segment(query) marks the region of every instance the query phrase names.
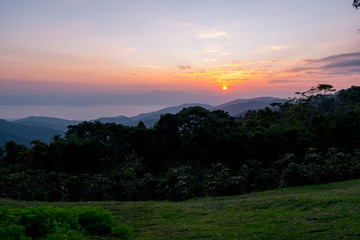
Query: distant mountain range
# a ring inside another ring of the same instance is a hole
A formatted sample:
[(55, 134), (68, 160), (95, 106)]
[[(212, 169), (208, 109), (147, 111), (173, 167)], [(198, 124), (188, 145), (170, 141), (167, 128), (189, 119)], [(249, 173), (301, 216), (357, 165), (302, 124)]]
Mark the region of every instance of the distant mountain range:
[[(63, 136), (67, 130), (67, 126), (79, 124), (82, 121), (77, 121), (47, 117), (38, 117), (33, 116), (13, 121), (0, 120), (0, 146), (4, 144), (7, 141), (13, 140), (19, 143), (27, 145), (33, 140), (37, 139), (48, 143), (54, 135), (59, 135)], [(223, 110), (233, 116), (238, 116), (250, 110), (260, 109), (270, 105), (272, 103), (283, 103), (287, 99), (283, 99), (271, 97), (258, 97), (260, 98), (244, 99), (240, 99), (216, 106), (196, 103), (192, 104), (184, 104), (177, 106), (165, 108), (155, 112), (145, 113), (132, 117), (121, 116), (113, 117), (107, 117), (91, 120), (92, 121), (99, 121), (103, 123), (115, 123), (130, 126), (136, 126), (141, 120), (148, 127), (152, 127), (159, 119), (161, 115), (168, 113), (174, 114), (185, 108), (193, 106), (200, 106), (209, 110)]]
[(7, 141), (13, 140), (19, 143), (27, 145), (33, 140), (37, 139), (45, 142), (49, 142), (54, 135), (63, 135), (64, 131), (47, 127), (47, 126), (41, 124), (37, 125), (30, 126), (17, 123), (10, 122), (0, 119), (0, 147)]
[(288, 100), (287, 99), (283, 99), (271, 97), (258, 97), (260, 98), (244, 99), (238, 99), (212, 108), (209, 110), (214, 110), (218, 109), (227, 112), (232, 116), (238, 116), (244, 114), (248, 111), (251, 110), (255, 110), (265, 108), (266, 106), (270, 106), (270, 104), (275, 103), (283, 103)]

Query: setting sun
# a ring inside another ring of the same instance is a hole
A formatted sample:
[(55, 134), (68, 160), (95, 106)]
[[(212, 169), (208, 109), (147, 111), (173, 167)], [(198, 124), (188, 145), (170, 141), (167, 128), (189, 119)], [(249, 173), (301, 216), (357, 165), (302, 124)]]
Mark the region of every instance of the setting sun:
[(224, 91), (228, 90), (227, 86), (223, 86), (222, 89)]

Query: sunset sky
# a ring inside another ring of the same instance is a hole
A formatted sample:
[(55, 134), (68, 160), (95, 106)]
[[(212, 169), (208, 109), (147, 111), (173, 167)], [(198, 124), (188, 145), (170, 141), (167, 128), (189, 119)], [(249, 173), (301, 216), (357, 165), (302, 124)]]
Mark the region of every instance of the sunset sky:
[(170, 0), (67, 0), (0, 0), (0, 95), (71, 95), (142, 94), (154, 91), (175, 92), (213, 96), (225, 96), (230, 99), (264, 96), (288, 97), (297, 91), (304, 91), (320, 83), (330, 83), (338, 90), (360, 84), (360, 11), (352, 7), (352, 0), (265, 0), (261, 1), (231, 0), (216, 1), (210, 0), (175, 1)]

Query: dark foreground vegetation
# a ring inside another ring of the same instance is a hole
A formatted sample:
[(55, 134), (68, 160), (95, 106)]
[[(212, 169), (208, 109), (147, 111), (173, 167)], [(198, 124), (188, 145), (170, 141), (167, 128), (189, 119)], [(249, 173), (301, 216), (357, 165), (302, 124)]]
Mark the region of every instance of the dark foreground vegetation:
[(86, 122), (70, 126), (64, 138), (57, 136), (48, 144), (35, 140), (29, 148), (14, 142), (7, 142), (0, 150), (0, 197), (24, 200), (57, 201), (123, 200), (182, 200), (194, 197), (242, 194), (250, 192), (290, 186), (321, 183), (360, 178), (360, 87), (353, 87), (335, 93), (331, 85), (321, 84), (306, 92), (298, 93), (296, 97), (282, 104), (273, 104), (272, 108), (250, 111), (243, 116), (235, 118), (222, 111), (209, 111), (200, 107), (186, 108), (176, 114), (164, 114), (153, 128), (147, 128), (140, 122), (135, 128), (112, 123)]
[(78, 207), (62, 207), (44, 206), (34, 207), (28, 206), (24, 209), (7, 206), (0, 206), (0, 239), (5, 240), (35, 240), (39, 239), (44, 240), (85, 240), (87, 235), (96, 236), (102, 236), (107, 239), (128, 239), (131, 234), (131, 228), (125, 225), (118, 224), (118, 220), (113, 217), (110, 212), (106, 211), (104, 208), (88, 206)]
[[(152, 239), (165, 240), (215, 239), (219, 240), (250, 239), (278, 240), (299, 239), (327, 240), (343, 239), (354, 240), (360, 239), (360, 230), (359, 226), (360, 218), (360, 180), (353, 180), (344, 182), (298, 187), (285, 188), (263, 192), (259, 192), (237, 196), (196, 198), (179, 202), (158, 201), (118, 202), (78, 202), (74, 203), (54, 202), (37, 202), (19, 201), (0, 199), (0, 205), (7, 205), (9, 209), (18, 208), (24, 208), (23, 213), (38, 212), (48, 209), (55, 213), (61, 209), (71, 209), (77, 211), (85, 206), (95, 208), (102, 207), (108, 211), (119, 221), (129, 226), (133, 231), (129, 239), (138, 240)], [(120, 239), (112, 235), (100, 235), (79, 229), (76, 233), (85, 238), (102, 240)], [(52, 238), (50, 239), (75, 239), (77, 238)]]

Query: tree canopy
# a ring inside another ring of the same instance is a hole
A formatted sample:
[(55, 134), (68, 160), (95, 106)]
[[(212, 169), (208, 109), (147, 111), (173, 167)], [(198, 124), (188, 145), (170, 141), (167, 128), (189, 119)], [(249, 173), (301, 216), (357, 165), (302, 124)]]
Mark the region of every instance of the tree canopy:
[(353, 3), (353, 7), (356, 7), (354, 8), (359, 9), (360, 7), (360, 0), (354, 0)]
[(161, 199), (181, 200), (197, 196), (240, 194), (246, 192), (289, 186), (318, 183), (357, 178), (360, 178), (360, 87), (355, 86), (335, 93), (332, 85), (320, 84), (304, 92), (297, 93), (298, 97), (290, 99), (284, 103), (273, 104), (263, 109), (249, 111), (234, 118), (222, 110), (211, 111), (201, 107), (185, 108), (178, 113), (162, 115), (153, 128), (148, 128), (141, 122), (136, 126), (131, 127), (113, 123), (87, 122), (69, 126), (65, 137), (55, 136), (49, 144), (34, 139), (29, 148), (12, 141), (0, 148), (0, 197), (30, 200), (64, 201), (111, 200), (138, 200)]

